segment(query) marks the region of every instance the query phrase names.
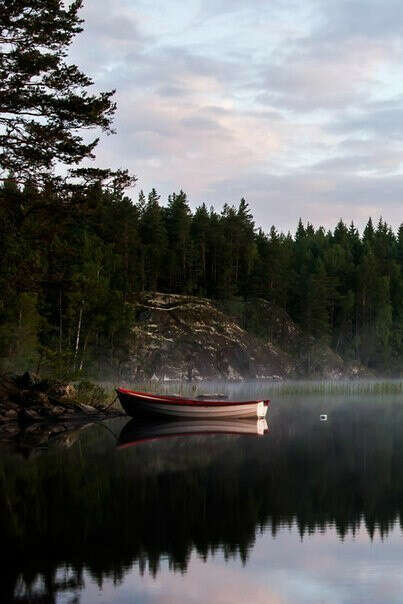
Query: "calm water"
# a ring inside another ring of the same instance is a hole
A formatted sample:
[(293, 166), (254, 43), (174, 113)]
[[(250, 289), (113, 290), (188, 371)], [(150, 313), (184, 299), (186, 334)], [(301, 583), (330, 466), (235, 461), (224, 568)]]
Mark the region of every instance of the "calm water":
[[(35, 440), (24, 434), (17, 444), (0, 449), (0, 590), (2, 602), (71, 603), (205, 603), (316, 603), (403, 602), (403, 544), (401, 522), (403, 515), (403, 401), (398, 397), (277, 397), (269, 412), (269, 429), (262, 437), (256, 434), (256, 424), (223, 426), (234, 435), (207, 433), (173, 436), (187, 431), (188, 425), (144, 425), (119, 419), (77, 430), (31, 448)], [(320, 413), (328, 413), (328, 422), (320, 422)], [(236, 433), (246, 429), (250, 434)]]

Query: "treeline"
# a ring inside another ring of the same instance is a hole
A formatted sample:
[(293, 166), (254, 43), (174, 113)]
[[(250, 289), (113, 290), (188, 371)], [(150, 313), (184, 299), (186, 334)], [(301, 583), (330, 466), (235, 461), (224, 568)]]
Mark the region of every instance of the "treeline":
[(151, 290), (197, 295), (215, 299), (230, 310), (234, 307), (240, 315), (256, 297), (266, 298), (288, 312), (306, 334), (323, 339), (345, 358), (359, 361), (379, 371), (399, 373), (402, 367), (403, 297), (403, 224), (396, 234), (382, 219), (375, 225), (369, 220), (361, 237), (352, 223), (349, 227), (340, 221), (332, 232), (299, 223), (295, 235), (279, 233), (273, 226), (268, 234), (256, 228), (248, 205), (243, 198), (238, 205), (225, 205), (221, 213), (202, 204), (192, 213), (185, 192), (173, 193), (164, 204), (154, 188), (147, 196), (141, 191), (135, 204), (121, 192), (95, 185), (67, 194), (54, 193), (50, 188), (40, 192), (30, 185), (20, 188), (11, 177), (0, 189), (0, 352), (4, 367), (46, 369), (61, 373), (87, 371), (118, 371), (120, 362), (127, 360), (131, 327), (133, 319), (128, 302), (135, 292)]

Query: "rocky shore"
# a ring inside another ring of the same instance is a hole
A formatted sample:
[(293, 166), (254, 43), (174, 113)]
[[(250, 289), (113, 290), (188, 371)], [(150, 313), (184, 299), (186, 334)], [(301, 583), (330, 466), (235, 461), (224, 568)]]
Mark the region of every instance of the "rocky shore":
[(54, 380), (42, 379), (28, 372), (20, 376), (14, 376), (6, 375), (0, 376), (0, 428), (11, 423), (19, 427), (37, 423), (51, 423), (63, 421), (85, 421), (121, 415), (122, 411), (114, 406), (114, 397), (108, 396), (100, 386), (87, 382), (82, 382), (76, 385)]

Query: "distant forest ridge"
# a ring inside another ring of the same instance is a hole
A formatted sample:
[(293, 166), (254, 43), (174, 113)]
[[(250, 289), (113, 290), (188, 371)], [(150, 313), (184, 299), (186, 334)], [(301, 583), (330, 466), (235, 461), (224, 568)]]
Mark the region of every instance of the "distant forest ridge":
[(347, 225), (340, 221), (332, 231), (299, 222), (295, 235), (279, 233), (273, 226), (267, 234), (255, 225), (248, 203), (243, 198), (237, 205), (225, 204), (221, 213), (202, 205), (192, 212), (185, 192), (173, 193), (163, 206), (155, 188), (147, 196), (141, 191), (135, 203), (120, 190), (114, 191), (96, 184), (68, 193), (36, 190), (33, 186), (19, 187), (11, 177), (0, 189), (0, 355), (5, 368), (39, 367), (63, 373), (91, 372), (100, 356), (113, 369), (128, 355), (133, 319), (129, 304), (131, 295), (141, 291), (158, 291), (201, 296), (220, 301), (230, 312), (232, 303), (242, 310), (242, 304), (255, 298), (263, 298), (286, 310), (303, 331), (325, 341), (343, 358), (359, 361), (376, 371), (401, 374), (403, 362), (403, 224), (396, 233), (381, 219), (375, 226), (370, 218), (361, 236), (353, 224)]

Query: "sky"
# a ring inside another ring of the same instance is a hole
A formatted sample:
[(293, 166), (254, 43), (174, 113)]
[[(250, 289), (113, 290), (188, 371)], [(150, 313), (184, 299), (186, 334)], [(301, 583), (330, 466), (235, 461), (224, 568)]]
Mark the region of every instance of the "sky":
[(85, 19), (84, 32), (77, 36), (70, 50), (70, 58), (95, 80), (97, 90), (116, 89), (117, 110), (114, 123), (115, 136), (102, 136), (97, 152), (98, 167), (127, 168), (139, 178), (135, 190), (129, 193), (134, 199), (140, 189), (156, 188), (164, 200), (171, 191), (186, 190), (192, 209), (203, 202), (220, 210), (224, 202), (237, 204), (242, 196), (249, 202), (257, 224), (267, 230), (274, 224), (283, 231), (294, 230), (299, 219), (332, 228), (340, 218), (362, 228), (370, 215), (376, 222), (381, 216), (396, 229), (403, 217), (403, 14), (401, 0), (141, 0), (85, 0), (81, 15)]

